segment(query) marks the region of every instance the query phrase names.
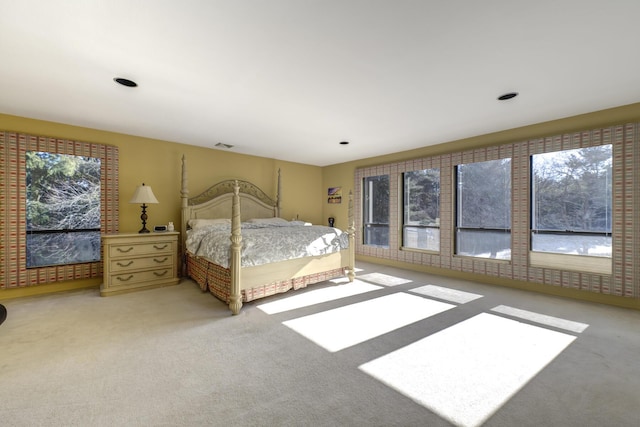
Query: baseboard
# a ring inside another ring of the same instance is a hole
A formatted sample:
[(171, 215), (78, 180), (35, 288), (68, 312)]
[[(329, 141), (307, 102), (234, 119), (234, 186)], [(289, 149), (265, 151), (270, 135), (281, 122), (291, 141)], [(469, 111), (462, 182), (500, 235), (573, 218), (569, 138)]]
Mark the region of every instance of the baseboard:
[(5, 289), (0, 290), (0, 300), (5, 300), (24, 297), (51, 294), (56, 293), (84, 289), (94, 288), (98, 289), (102, 281), (102, 277), (91, 279), (83, 279), (30, 286), (17, 288)]
[(485, 284), (501, 286), (561, 297), (631, 309), (640, 310), (640, 299), (603, 294), (530, 282), (501, 278), (496, 277), (457, 271), (389, 260), (367, 256), (358, 255), (356, 258), (356, 268), (358, 260), (367, 262), (431, 274), (469, 281), (473, 281)]

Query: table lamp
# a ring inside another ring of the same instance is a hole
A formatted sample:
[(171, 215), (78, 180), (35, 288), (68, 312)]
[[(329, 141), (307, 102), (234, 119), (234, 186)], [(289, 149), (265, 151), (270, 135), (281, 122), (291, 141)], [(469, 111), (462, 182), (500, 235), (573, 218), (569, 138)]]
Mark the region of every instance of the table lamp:
[(146, 186), (143, 182), (142, 185), (137, 187), (134, 194), (129, 203), (141, 204), (142, 212), (140, 217), (142, 221), (142, 227), (139, 231), (139, 233), (148, 233), (150, 232), (146, 227), (147, 214), (146, 213), (147, 204), (155, 204), (159, 203), (154, 195), (150, 186)]

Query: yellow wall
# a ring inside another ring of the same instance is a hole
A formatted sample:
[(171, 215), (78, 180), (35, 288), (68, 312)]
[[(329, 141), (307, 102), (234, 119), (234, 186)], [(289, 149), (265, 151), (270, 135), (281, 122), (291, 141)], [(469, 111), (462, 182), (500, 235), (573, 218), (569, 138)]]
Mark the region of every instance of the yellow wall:
[[(172, 142), (139, 137), (50, 122), (0, 114), (0, 130), (112, 145), (119, 147), (119, 226), (121, 232), (137, 232), (141, 226), (141, 206), (128, 203), (137, 185), (144, 183), (151, 186), (159, 204), (150, 205), (147, 210), (148, 218), (147, 228), (173, 221), (176, 229), (180, 231), (180, 219), (181, 159), (184, 154), (187, 160), (190, 196), (195, 196), (204, 191), (211, 185), (224, 179), (235, 178), (246, 180), (254, 183), (263, 189), (268, 196), (275, 197), (277, 189), (277, 170), (281, 168), (281, 216), (288, 219), (296, 217), (315, 223), (323, 222), (322, 201), (322, 171), (319, 167), (253, 156), (242, 155), (227, 151), (193, 146)], [(68, 283), (33, 287), (42, 289), (20, 289), (0, 290), (0, 299), (31, 294), (96, 286), (96, 280), (72, 284)]]
[(320, 167), (300, 164), (212, 149), (73, 126), (0, 114), (0, 129), (10, 131), (119, 146), (120, 232), (135, 232), (141, 227), (140, 206), (127, 203), (137, 186), (143, 182), (151, 187), (160, 203), (148, 207), (148, 225), (165, 224), (172, 220), (178, 230), (180, 225), (180, 199), (181, 159), (184, 154), (187, 160), (190, 196), (194, 196), (206, 190), (210, 185), (224, 179), (237, 178), (253, 182), (259, 186), (271, 197), (276, 197), (277, 169), (281, 169), (282, 188), (281, 203), (283, 217), (292, 218), (296, 216), (314, 222), (320, 222), (322, 217), (321, 183), (322, 172)]
[[(279, 167), (282, 172), (281, 216), (325, 224), (329, 216), (336, 217), (336, 226), (346, 229), (348, 192), (353, 190), (355, 168), (466, 150), (473, 148), (521, 141), (535, 138), (632, 122), (640, 122), (640, 103), (626, 106), (445, 143), (413, 150), (333, 165), (323, 168), (265, 158), (236, 154), (232, 152), (186, 145), (179, 143), (145, 138), (7, 115), (0, 114), (0, 129), (17, 132), (119, 146), (120, 230), (124, 232), (137, 231), (140, 227), (140, 207), (127, 203), (136, 186), (143, 182), (151, 186), (160, 203), (148, 207), (149, 226), (173, 222), (178, 230), (180, 225), (180, 192), (181, 156), (186, 154), (188, 163), (190, 196), (197, 195), (213, 183), (230, 178), (240, 178), (256, 183), (270, 196), (276, 193), (276, 172)], [(328, 187), (342, 187), (342, 204), (327, 204), (327, 191)], [(370, 261), (409, 268), (416, 267), (391, 261), (374, 259)], [(59, 289), (52, 286), (50, 290), (71, 289), (70, 284), (62, 284)], [(463, 278), (483, 281), (482, 277), (471, 277), (467, 275)], [(502, 283), (522, 287), (527, 284)], [(8, 297), (4, 290), (0, 295), (0, 299)], [(77, 286), (95, 286), (95, 282)], [(452, 272), (442, 271), (443, 274), (456, 275)]]

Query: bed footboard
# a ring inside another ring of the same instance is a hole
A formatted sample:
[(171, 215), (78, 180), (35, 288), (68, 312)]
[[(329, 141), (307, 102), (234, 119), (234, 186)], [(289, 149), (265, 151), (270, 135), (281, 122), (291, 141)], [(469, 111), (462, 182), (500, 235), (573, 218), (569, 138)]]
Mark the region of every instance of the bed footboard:
[[(191, 278), (198, 284), (202, 291), (207, 291), (220, 300), (228, 305), (230, 301), (231, 289), (231, 276), (230, 269), (220, 266), (198, 257), (194, 257), (187, 255), (187, 261), (188, 271)], [(322, 282), (336, 278), (345, 276), (347, 270), (346, 266), (334, 269), (306, 275), (304, 276), (257, 285), (240, 291), (241, 299), (243, 303), (289, 291), (303, 288), (309, 285)]]

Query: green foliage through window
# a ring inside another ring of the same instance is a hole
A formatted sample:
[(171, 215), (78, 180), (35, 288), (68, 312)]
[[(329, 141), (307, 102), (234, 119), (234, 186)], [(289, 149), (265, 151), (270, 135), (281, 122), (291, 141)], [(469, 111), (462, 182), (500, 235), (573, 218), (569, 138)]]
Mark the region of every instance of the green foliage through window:
[(598, 146), (533, 155), (531, 159), (532, 167), (532, 213), (531, 218), (532, 240), (532, 251), (611, 257), (612, 207), (612, 145)]
[(100, 159), (96, 158), (32, 151), (26, 151), (26, 218), (27, 240), (27, 268), (35, 267), (96, 261), (100, 259), (100, 226), (101, 210)]
[(403, 176), (404, 201), (403, 206), (403, 247), (439, 251), (440, 229), (440, 169), (426, 169), (415, 171), (405, 172)]
[(457, 173), (456, 248), (456, 254), (487, 258), (510, 259), (511, 255), (511, 158), (457, 165), (456, 169)]
[(389, 243), (389, 175), (381, 175), (364, 178), (363, 205), (364, 244), (375, 246), (388, 247)]

